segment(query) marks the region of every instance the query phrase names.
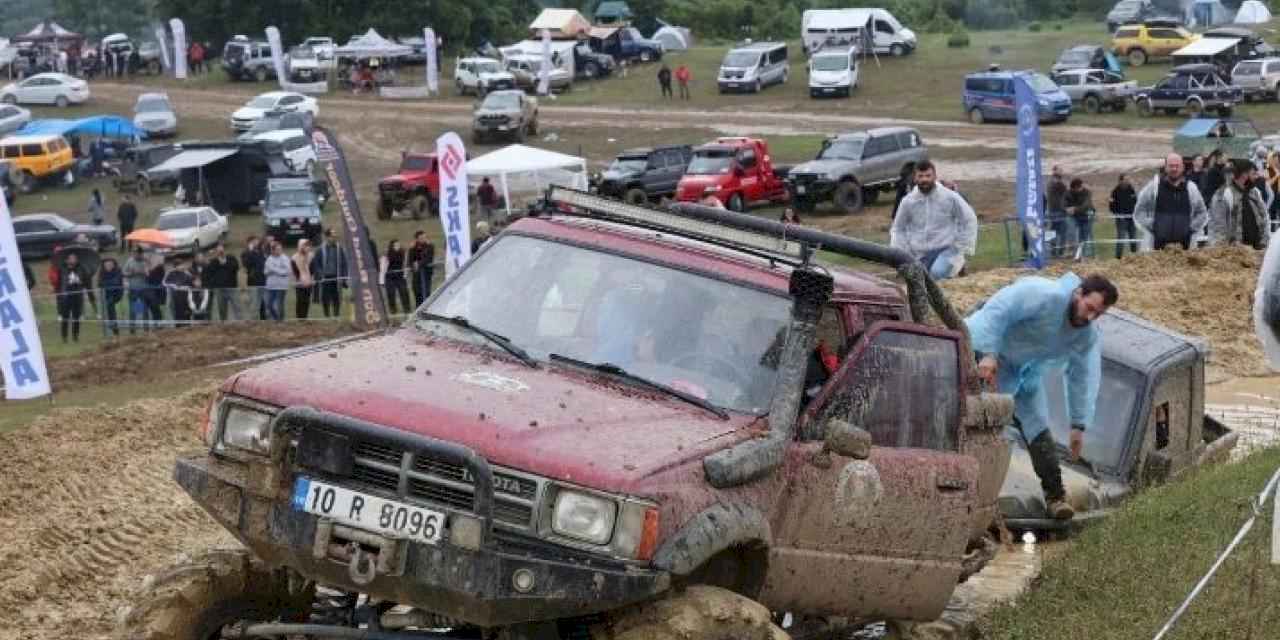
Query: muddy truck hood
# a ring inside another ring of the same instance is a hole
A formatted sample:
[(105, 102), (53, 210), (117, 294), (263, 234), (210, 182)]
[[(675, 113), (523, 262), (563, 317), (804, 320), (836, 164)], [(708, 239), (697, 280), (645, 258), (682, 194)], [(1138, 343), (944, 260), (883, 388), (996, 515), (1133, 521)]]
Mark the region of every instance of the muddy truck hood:
[(648, 476), (703, 457), (756, 435), (755, 416), (735, 415), (727, 421), (691, 405), (564, 365), (541, 363), (536, 370), (484, 348), (426, 336), (409, 328), (386, 335), (267, 363), (239, 374), (232, 388), (233, 394), (280, 407), (301, 405), (467, 446), (495, 464), (602, 490), (644, 495), (640, 482)]

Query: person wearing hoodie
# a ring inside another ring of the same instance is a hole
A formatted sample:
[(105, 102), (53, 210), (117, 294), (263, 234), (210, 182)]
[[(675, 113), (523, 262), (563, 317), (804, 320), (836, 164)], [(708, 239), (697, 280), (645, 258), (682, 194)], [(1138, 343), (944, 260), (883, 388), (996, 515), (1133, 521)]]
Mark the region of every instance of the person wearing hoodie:
[(147, 272), (146, 281), (145, 298), (148, 323), (146, 329), (159, 328), (163, 319), (163, 307), (167, 299), (168, 292), (164, 284), (167, 274), (166, 266), (164, 260), (156, 255)]
[(1253, 188), (1253, 167), (1249, 162), (1238, 160), (1233, 162), (1233, 171), (1226, 185), (1214, 195), (1209, 210), (1208, 228), (1210, 245), (1241, 244), (1260, 250), (1265, 249), (1270, 239), (1270, 227), (1266, 206), (1257, 189)]
[(1133, 214), (1136, 203), (1137, 195), (1132, 185), (1125, 174), (1120, 174), (1117, 180), (1117, 184), (1110, 193), (1109, 207), (1114, 220), (1116, 231), (1115, 257), (1119, 259), (1123, 257), (1126, 247), (1132, 253), (1136, 253), (1136, 231), (1133, 219)]
[(279, 242), (273, 242), (270, 247), (271, 254), (264, 263), (264, 271), (266, 280), (267, 308), (268, 317), (280, 323), (284, 318), (284, 308), (287, 291), (289, 287), (292, 270), (290, 259), (284, 254), (283, 247)]
[(192, 321), (196, 323), (205, 324), (209, 322), (211, 315), (211, 291), (205, 287), (201, 275), (194, 275), (191, 286), (186, 293), (188, 306), (190, 310)]
[(117, 314), (117, 307), (124, 295), (124, 277), (114, 258), (103, 258), (98, 276), (98, 287), (102, 293), (104, 319), (103, 330), (104, 336), (110, 334), (119, 336), (120, 332)]
[(147, 281), (148, 266), (142, 246), (135, 244), (132, 254), (124, 264), (122, 275), (126, 282), (128, 293), (128, 307), (129, 329), (130, 334), (136, 334), (140, 319), (145, 322), (147, 315)]
[(1180, 244), (1184, 250), (1190, 248), (1192, 237), (1205, 226), (1208, 218), (1208, 211), (1199, 189), (1195, 183), (1187, 179), (1182, 156), (1171, 152), (1166, 158), (1164, 170), (1157, 174), (1139, 193), (1134, 213), (1135, 224), (1152, 236), (1152, 249), (1159, 250), (1170, 244)]
[(171, 312), (175, 326), (180, 327), (186, 326), (192, 320), (188, 292), (193, 283), (193, 276), (187, 263), (181, 261), (176, 267), (168, 272), (164, 279), (164, 285), (168, 292), (171, 303)]
[(105, 202), (98, 188), (93, 188), (88, 206), (88, 212), (92, 225), (103, 225), (105, 218), (104, 214), (105, 206)]

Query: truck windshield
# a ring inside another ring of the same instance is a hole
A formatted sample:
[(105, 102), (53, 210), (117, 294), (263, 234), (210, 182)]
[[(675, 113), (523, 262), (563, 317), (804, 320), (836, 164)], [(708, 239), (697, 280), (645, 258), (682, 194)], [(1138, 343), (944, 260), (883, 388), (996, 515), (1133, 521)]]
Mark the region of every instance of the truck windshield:
[(136, 106), (135, 113), (141, 113), (168, 112), (172, 111), (168, 101), (162, 98), (147, 98), (149, 99), (140, 100)]
[(477, 73), (488, 73), (493, 74), (500, 73), (502, 70), (501, 66), (496, 62), (491, 61), (479, 63), (476, 66)]
[(482, 104), (482, 108), (488, 110), (519, 110), (519, 96), (514, 93), (492, 93), (487, 96)]
[(865, 138), (852, 138), (850, 139), (842, 139), (834, 141), (820, 152), (817, 159), (857, 160), (861, 159), (865, 142)]
[(237, 43), (228, 43), (224, 48), (223, 57), (229, 59), (240, 59), (245, 57), (246, 49), (245, 45)]
[(646, 157), (641, 156), (639, 157), (620, 157), (614, 160), (607, 170), (623, 173), (634, 173), (646, 171), (648, 165), (648, 161)]
[(288, 208), (308, 208), (314, 206), (316, 202), (315, 194), (312, 190), (304, 188), (295, 189), (275, 190), (269, 192), (268, 201), (269, 208), (273, 209)]
[(841, 71), (850, 68), (849, 58), (846, 54), (836, 55), (814, 56), (812, 63), (814, 71)]
[(417, 156), (406, 156), (402, 163), (401, 171), (423, 171), (429, 169), (431, 165), (431, 159), (427, 157)]
[(313, 49), (309, 46), (301, 45), (293, 48), (289, 53), (290, 59), (314, 59), (316, 55)]
[[(534, 237), (508, 234), (500, 237), (452, 279), (425, 310), (443, 317), (465, 317), (469, 323), (503, 336), (538, 360), (549, 360), (551, 353), (591, 363), (611, 363), (641, 377), (682, 390), (728, 410), (759, 414), (767, 411), (774, 389), (781, 346), (787, 331), (791, 303), (786, 297), (621, 255)], [(418, 329), (483, 346), (488, 343), (446, 322), (420, 318), (414, 323)]]
[(721, 66), (729, 68), (740, 68), (753, 67), (757, 65), (759, 58), (759, 53), (742, 51), (735, 52), (731, 51), (726, 56)]
[(728, 174), (732, 165), (733, 151), (729, 149), (696, 150), (686, 172), (693, 175), (703, 175)]

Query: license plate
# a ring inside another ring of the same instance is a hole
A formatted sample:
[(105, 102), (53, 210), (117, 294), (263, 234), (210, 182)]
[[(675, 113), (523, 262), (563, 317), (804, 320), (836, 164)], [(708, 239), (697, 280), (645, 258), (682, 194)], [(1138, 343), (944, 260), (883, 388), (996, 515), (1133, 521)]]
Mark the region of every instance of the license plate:
[(739, 84), (735, 83), (728, 83), (728, 85), (727, 86), (731, 88), (738, 88), (739, 86)]
[(835, 90), (832, 88), (823, 88), (823, 92), (826, 93), (834, 93)]
[(297, 230), (301, 229), (301, 225), (299, 224), (290, 224), (289, 227), (293, 230)]
[(797, 186), (796, 189), (797, 193), (802, 195), (806, 193), (806, 187), (804, 186)]
[(501, 125), (496, 128), (500, 131), (507, 131), (508, 127), (505, 125)]
[(391, 537), (432, 544), (438, 543), (442, 537), (446, 516), (440, 512), (386, 499), (300, 476), (295, 482), (293, 501), (294, 509), (334, 520), (339, 523)]

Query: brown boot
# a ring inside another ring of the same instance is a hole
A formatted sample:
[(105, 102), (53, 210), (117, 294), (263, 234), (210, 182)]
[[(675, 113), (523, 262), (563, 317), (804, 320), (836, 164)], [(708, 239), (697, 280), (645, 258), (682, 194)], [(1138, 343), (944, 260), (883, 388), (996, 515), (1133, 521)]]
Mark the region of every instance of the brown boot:
[(1074, 510), (1068, 503), (1061, 499), (1049, 500), (1047, 506), (1047, 511), (1052, 518), (1058, 520), (1069, 520), (1073, 518), (1074, 514)]

